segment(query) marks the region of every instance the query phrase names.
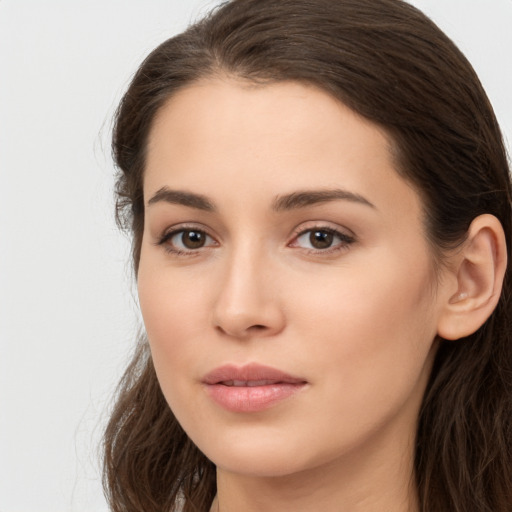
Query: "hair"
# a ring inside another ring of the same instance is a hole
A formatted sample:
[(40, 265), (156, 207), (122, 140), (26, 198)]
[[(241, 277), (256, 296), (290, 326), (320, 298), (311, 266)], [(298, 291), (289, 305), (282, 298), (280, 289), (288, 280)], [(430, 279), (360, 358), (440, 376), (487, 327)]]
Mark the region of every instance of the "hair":
[[(512, 500), (512, 430), (511, 239), (511, 184), (506, 151), (492, 107), (471, 65), (450, 39), (419, 10), (400, 0), (232, 0), (220, 6), (199, 22), (157, 47), (141, 64), (118, 108), (113, 136), (113, 155), (119, 170), (117, 185), (117, 219), (133, 236), (133, 264), (137, 274), (144, 222), (143, 181), (147, 141), (155, 116), (173, 93), (199, 80), (224, 76), (240, 78), (261, 84), (292, 80), (320, 88), (387, 132), (391, 139), (397, 172), (413, 185), (422, 198), (427, 236), (441, 264), (446, 250), (461, 244), (473, 219), (484, 212), (497, 216), (505, 231), (509, 263), (500, 300), (492, 315), (478, 331), (461, 341), (441, 340), (420, 412), (415, 449), (415, 477), (421, 512), (510, 512)], [(147, 343), (142, 339), (119, 387), (116, 401), (104, 438), (104, 487), (113, 512), (208, 511), (216, 492), (215, 467), (190, 440), (173, 415), (160, 390)]]

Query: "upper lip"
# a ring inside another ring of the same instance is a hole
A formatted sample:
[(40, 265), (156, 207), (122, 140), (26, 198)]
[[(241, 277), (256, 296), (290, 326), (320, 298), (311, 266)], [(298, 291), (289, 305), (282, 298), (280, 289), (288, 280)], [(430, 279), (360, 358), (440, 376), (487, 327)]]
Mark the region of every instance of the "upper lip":
[(232, 385), (235, 380), (238, 383), (256, 384), (260, 385), (280, 383), (295, 384), (302, 384), (307, 383), (305, 379), (294, 376), (277, 369), (255, 363), (252, 363), (241, 366), (237, 366), (232, 364), (219, 367), (206, 374), (202, 380), (203, 383), (211, 385), (223, 383)]

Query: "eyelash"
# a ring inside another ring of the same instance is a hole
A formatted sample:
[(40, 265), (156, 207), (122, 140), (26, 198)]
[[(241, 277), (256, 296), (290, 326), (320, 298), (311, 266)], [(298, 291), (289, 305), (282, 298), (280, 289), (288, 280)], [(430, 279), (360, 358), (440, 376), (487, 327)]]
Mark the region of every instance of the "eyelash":
[(293, 242), (287, 245), (293, 247), (295, 242), (305, 235), (310, 234), (310, 237), (314, 232), (330, 235), (339, 239), (339, 243), (324, 249), (317, 249), (313, 248), (309, 249), (305, 249), (308, 254), (317, 254), (326, 255), (339, 252), (340, 251), (347, 250), (350, 245), (354, 243), (356, 239), (353, 235), (349, 235), (336, 229), (330, 227), (319, 225), (300, 230), (294, 235)]
[(187, 232), (194, 232), (202, 235), (213, 240), (213, 238), (203, 229), (196, 228), (195, 226), (183, 226), (183, 225), (178, 228), (165, 233), (163, 235), (156, 243), (157, 246), (163, 246), (164, 250), (168, 253), (178, 256), (188, 256), (188, 257), (197, 255), (200, 249), (204, 249), (205, 247), (200, 247), (196, 249), (191, 249), (185, 250), (179, 249), (175, 247), (168, 243), (173, 237), (181, 233), (183, 234)]
[[(333, 228), (320, 225), (316, 225), (296, 232), (293, 236), (293, 241), (286, 245), (289, 247), (297, 247), (296, 242), (303, 236), (309, 233), (317, 232), (329, 235), (339, 239), (339, 243), (333, 246), (328, 247), (324, 249), (307, 248), (303, 248), (307, 254), (326, 255), (349, 249), (347, 248), (357, 240), (353, 235), (349, 235)], [(185, 256), (189, 257), (198, 255), (201, 249), (207, 249), (212, 246), (202, 246), (195, 249), (182, 250), (175, 247), (168, 243), (174, 236), (188, 232), (194, 232), (214, 240), (205, 230), (197, 228), (193, 226), (181, 226), (168, 232), (167, 232), (157, 241), (155, 245), (162, 246), (166, 252), (176, 256)]]

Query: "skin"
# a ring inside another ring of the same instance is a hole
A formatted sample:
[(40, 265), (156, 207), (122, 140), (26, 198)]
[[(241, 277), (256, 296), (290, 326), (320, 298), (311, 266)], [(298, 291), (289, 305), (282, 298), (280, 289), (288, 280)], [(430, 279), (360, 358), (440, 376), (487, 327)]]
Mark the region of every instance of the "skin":
[[(196, 83), (175, 94), (159, 112), (150, 135), (144, 184), (146, 216), (138, 278), (140, 303), (156, 370), (165, 398), (190, 438), (217, 465), (218, 495), (211, 509), (224, 512), (251, 511), (418, 511), (413, 480), (413, 445), (419, 408), (435, 353), (437, 326), (443, 306), (455, 291), (453, 280), (440, 278), (424, 233), (421, 201), (415, 190), (396, 173), (386, 133), (320, 90), (293, 82), (256, 86), (226, 77)], [(252, 362), (271, 366), (308, 381), (301, 391), (263, 411), (247, 413), (228, 412), (210, 399), (201, 381), (206, 373), (225, 364), (244, 364)], [(276, 198), (299, 192), (337, 189), (357, 195), (276, 211)], [(176, 197), (154, 196), (164, 188), (206, 196), (214, 211), (176, 203)], [(183, 228), (202, 230), (205, 242), (203, 247), (187, 249), (179, 232), (161, 243), (164, 235)], [(312, 228), (340, 231), (327, 249), (313, 248), (309, 236)]]

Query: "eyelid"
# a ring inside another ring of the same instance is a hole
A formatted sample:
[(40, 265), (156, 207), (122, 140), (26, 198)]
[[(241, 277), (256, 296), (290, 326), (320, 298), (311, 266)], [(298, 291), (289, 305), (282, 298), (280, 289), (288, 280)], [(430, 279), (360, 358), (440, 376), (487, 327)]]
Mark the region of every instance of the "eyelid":
[[(356, 235), (349, 229), (338, 225), (334, 225), (326, 221), (308, 221), (295, 228), (291, 236), (291, 240), (287, 244), (288, 247), (297, 248), (313, 254), (326, 254), (349, 248), (347, 247), (357, 241)], [(182, 223), (166, 228), (164, 231), (157, 239), (154, 245), (160, 246), (164, 246), (166, 251), (172, 254), (193, 256), (198, 254), (203, 251), (219, 245), (218, 239), (209, 232), (211, 231), (202, 224), (194, 223)], [(315, 248), (304, 248), (297, 245), (298, 238), (314, 230), (327, 232), (337, 237), (340, 241), (335, 245), (323, 249)], [(171, 247), (168, 243), (173, 237), (180, 233), (187, 231), (196, 231), (202, 233), (215, 243), (202, 246), (197, 248), (183, 249), (176, 247)]]
[[(350, 229), (342, 227), (338, 225), (334, 226), (329, 222), (315, 221), (309, 221), (311, 222), (304, 223), (293, 230), (292, 240), (288, 243), (288, 247), (298, 248), (314, 254), (326, 254), (340, 250), (346, 249), (348, 246), (357, 241), (357, 237)], [(324, 249), (306, 248), (302, 248), (298, 245), (294, 245), (300, 237), (315, 230), (320, 231), (327, 232), (332, 234), (340, 239), (341, 243)]]
[[(164, 247), (167, 252), (177, 255), (187, 255), (189, 256), (196, 255), (201, 251), (219, 245), (218, 241), (216, 239), (209, 231), (206, 227), (196, 223), (183, 223), (171, 226), (165, 229), (163, 233), (156, 240), (155, 245)], [(168, 243), (173, 237), (182, 232), (186, 232), (187, 231), (194, 231), (202, 233), (216, 243), (192, 249), (183, 249), (175, 247), (171, 247)]]
[(309, 221), (302, 223), (293, 230), (292, 237), (295, 238), (309, 231), (315, 230), (323, 230), (338, 234), (350, 239), (356, 240), (356, 236), (354, 232), (348, 228), (337, 224), (334, 224), (328, 221), (322, 221)]

